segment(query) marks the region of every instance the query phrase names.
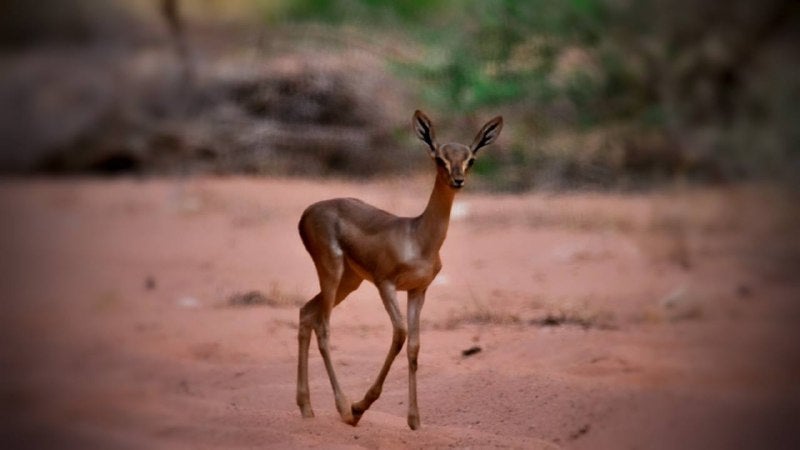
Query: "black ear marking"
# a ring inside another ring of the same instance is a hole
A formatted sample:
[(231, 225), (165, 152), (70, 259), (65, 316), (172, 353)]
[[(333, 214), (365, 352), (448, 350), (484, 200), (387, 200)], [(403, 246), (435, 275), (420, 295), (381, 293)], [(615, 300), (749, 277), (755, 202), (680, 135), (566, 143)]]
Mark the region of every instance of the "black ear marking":
[(482, 146), (486, 145), (495, 137), (491, 134), (497, 129), (498, 125), (499, 124), (495, 123), (490, 126), (484, 131), (483, 136), (479, 145)]
[(435, 135), (432, 122), (424, 113), (419, 110), (416, 110), (413, 117), (412, 124), (413, 129), (418, 138), (427, 144), (432, 152), (435, 152), (436, 144)]
[(502, 116), (497, 116), (485, 124), (476, 136), (471, 146), (473, 153), (482, 147), (490, 144), (496, 140), (502, 130), (503, 124), (503, 120)]
[(421, 121), (417, 121), (418, 131), (421, 139), (425, 142), (430, 145), (432, 144), (432, 139), (430, 133), (430, 128), (425, 123)]

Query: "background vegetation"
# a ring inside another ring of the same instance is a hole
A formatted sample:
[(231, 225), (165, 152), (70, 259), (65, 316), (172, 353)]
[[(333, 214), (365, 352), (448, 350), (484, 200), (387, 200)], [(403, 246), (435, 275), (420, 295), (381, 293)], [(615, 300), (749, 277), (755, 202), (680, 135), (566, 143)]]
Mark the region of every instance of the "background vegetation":
[(430, 110), (446, 135), (464, 141), (490, 114), (503, 113), (508, 123), (502, 142), (475, 165), (483, 186), (494, 189), (639, 187), (677, 180), (717, 182), (759, 178), (793, 179), (800, 165), (800, 6), (791, 0), (746, 1), (678, 0), (329, 0), (139, 1), (55, 0), (44, 5), (18, 0), (6, 2), (2, 16), (3, 62), (10, 69), (0, 76), (2, 167), (7, 171), (112, 171), (156, 173), (234, 172), (359, 175), (415, 170), (419, 166), (407, 138), (407, 117), (416, 106)]

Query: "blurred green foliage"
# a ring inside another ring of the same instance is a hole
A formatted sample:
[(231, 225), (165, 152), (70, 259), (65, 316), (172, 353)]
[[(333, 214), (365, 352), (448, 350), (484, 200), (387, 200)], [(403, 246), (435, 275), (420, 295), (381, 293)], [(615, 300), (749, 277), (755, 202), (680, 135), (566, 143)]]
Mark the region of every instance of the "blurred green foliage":
[(296, 0), (288, 2), (287, 9), (289, 17), (297, 19), (317, 19), (337, 23), (363, 21), (388, 20), (393, 24), (397, 21), (411, 23), (420, 20), (426, 15), (434, 13), (446, 0), (398, 0), (394, 1), (384, 0)]
[[(475, 130), (488, 116), (503, 114), (507, 123), (498, 145), (481, 157), (474, 170), (489, 188), (522, 189), (533, 187), (612, 187), (651, 184), (653, 180), (690, 179), (720, 181), (781, 176), (793, 180), (800, 169), (800, 2), (793, 0), (494, 0), (161, 0), (51, 0), (46, 8), (33, 1), (10, 0), (0, 8), (0, 46), (10, 51), (56, 42), (82, 44), (117, 42), (117, 56), (154, 44), (165, 24), (153, 4), (180, 4), (188, 35), (184, 43), (198, 46), (196, 54), (251, 33), (231, 54), (254, 44), (253, 50), (305, 53), (309, 44), (334, 53), (341, 48), (342, 80), (354, 80), (348, 66), (351, 48), (371, 52), (395, 71), (395, 95), (379, 99), (379, 108), (398, 117), (397, 111), (408, 109), (407, 92), (415, 93), (414, 105), (430, 111), (444, 136), (452, 129)], [(297, 78), (275, 104), (295, 107), (307, 121), (308, 100), (319, 110), (341, 111), (341, 88), (335, 87), (321, 96), (318, 85)], [(367, 93), (354, 89), (349, 109), (375, 106), (375, 92)], [(27, 77), (21, 76), (6, 82), (7, 99), (14, 99)], [(33, 129), (17, 142), (28, 143), (48, 134)], [(247, 92), (256, 97), (267, 91), (263, 82)], [(397, 134), (381, 131), (391, 143), (398, 143)], [(5, 126), (6, 131), (26, 131), (23, 126)], [(153, 94), (164, 105), (172, 104), (162, 94)], [(365, 112), (381, 126), (388, 121)], [(46, 70), (66, 78), (64, 69)], [(154, 77), (155, 82), (168, 83), (168, 76)], [(45, 91), (30, 87), (31, 97)], [(279, 120), (293, 115), (274, 112)], [(108, 127), (88, 127), (86, 133)], [(8, 113), (10, 124), (19, 115)], [(238, 66), (230, 72), (244, 73)], [(345, 163), (341, 171), (353, 170)], [(239, 18), (233, 27), (229, 18)], [(180, 33), (170, 33), (177, 42)]]
[(289, 16), (295, 20), (316, 20), (361, 27), (376, 33), (399, 32), (425, 49), (417, 59), (392, 61), (398, 72), (420, 85), (420, 99), (441, 112), (470, 121), (481, 111), (501, 109), (513, 114), (510, 150), (478, 171), (508, 178), (510, 173), (497, 167), (523, 164), (512, 184), (523, 188), (543, 183), (542, 171), (563, 171), (552, 179), (594, 180), (601, 185), (616, 184), (621, 177), (685, 176), (715, 180), (781, 172), (792, 174), (797, 167), (800, 144), (796, 125), (800, 110), (799, 78), (785, 75), (799, 69), (796, 26), (800, 23), (797, 3), (787, 0), (746, 1), (680, 0), (435, 0), (298, 0), (288, 3)]
[[(442, 110), (469, 113), (484, 107), (504, 104), (530, 96), (542, 101), (553, 100), (559, 90), (547, 75), (552, 72), (560, 48), (569, 45), (590, 45), (598, 41), (607, 11), (601, 3), (585, 0), (534, 0), (523, 2), (511, 0), (441, 0), (431, 1), (409, 0), (396, 1), (380, 0), (298, 0), (288, 5), (289, 17), (296, 19), (316, 19), (338, 24), (349, 22), (378, 30), (387, 27), (405, 32), (427, 47), (427, 54), (415, 61), (397, 61), (398, 71), (425, 81), (426, 88), (424, 97)], [(588, 77), (577, 75), (562, 91), (580, 101), (585, 101), (589, 91), (598, 89)]]

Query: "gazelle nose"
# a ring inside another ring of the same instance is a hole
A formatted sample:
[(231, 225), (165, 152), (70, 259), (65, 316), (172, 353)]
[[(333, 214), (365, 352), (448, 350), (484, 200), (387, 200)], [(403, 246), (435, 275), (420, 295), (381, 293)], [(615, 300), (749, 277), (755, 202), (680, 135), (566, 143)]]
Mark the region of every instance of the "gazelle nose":
[(459, 188), (463, 187), (464, 183), (464, 180), (462, 179), (454, 179), (452, 184), (453, 184), (454, 187)]

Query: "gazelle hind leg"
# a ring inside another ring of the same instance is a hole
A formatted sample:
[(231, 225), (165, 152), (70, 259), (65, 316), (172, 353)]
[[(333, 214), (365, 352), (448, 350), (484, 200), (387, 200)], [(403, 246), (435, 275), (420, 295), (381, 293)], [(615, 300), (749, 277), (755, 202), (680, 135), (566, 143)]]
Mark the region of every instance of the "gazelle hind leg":
[(297, 388), (296, 401), (301, 411), (302, 417), (307, 418), (315, 417), (310, 402), (310, 394), (308, 380), (308, 361), (310, 341), (312, 331), (315, 326), (318, 319), (318, 313), (322, 298), (320, 292), (305, 304), (300, 310), (298, 332), (298, 346), (299, 344), (298, 359)]
[(343, 421), (354, 426), (358, 422), (353, 419), (352, 410), (350, 401), (343, 392), (338, 382), (329, 349), (330, 323), (330, 318), (333, 307), (339, 303), (361, 283), (361, 279), (350, 270), (340, 254), (324, 260), (315, 259), (318, 271), (322, 296), (315, 328), (318, 346), (328, 374), (334, 394), (336, 407)]
[[(317, 327), (317, 323), (319, 319), (319, 313), (322, 303), (322, 295), (320, 292), (300, 309), (300, 315), (298, 337), (299, 345), (298, 360), (297, 403), (304, 418), (315, 417), (310, 402), (310, 393), (308, 381), (308, 364), (310, 341), (312, 330)], [(339, 304), (353, 291), (358, 288), (362, 281), (353, 271), (346, 267), (339, 284), (337, 291), (335, 305)]]
[[(297, 368), (297, 404), (303, 417), (307, 418), (314, 417), (314, 412), (311, 406), (311, 396), (308, 384), (308, 353), (311, 342), (311, 332), (317, 328), (321, 317), (319, 313), (322, 307), (322, 293), (320, 292), (300, 308), (300, 316), (298, 336), (299, 346)], [(342, 302), (350, 293), (357, 289), (363, 280), (347, 266), (345, 268), (336, 293), (335, 306)]]

